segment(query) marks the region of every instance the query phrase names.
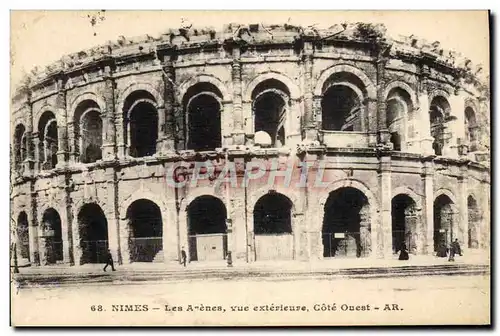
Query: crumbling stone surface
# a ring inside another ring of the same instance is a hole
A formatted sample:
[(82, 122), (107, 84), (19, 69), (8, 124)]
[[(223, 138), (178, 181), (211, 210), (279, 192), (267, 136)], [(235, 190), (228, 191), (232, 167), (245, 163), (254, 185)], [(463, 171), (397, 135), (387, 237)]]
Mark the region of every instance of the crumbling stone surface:
[[(83, 253), (77, 240), (80, 226), (78, 215), (82, 206), (91, 202), (100, 206), (107, 219), (109, 247), (119, 262), (130, 262), (131, 229), (127, 209), (137, 199), (149, 199), (160, 208), (163, 228), (163, 258), (154, 258), (168, 263), (178, 258), (182, 246), (189, 250), (186, 208), (197, 196), (212, 195), (223, 200), (231, 226), (228, 230), (228, 247), (239, 260), (259, 260), (255, 253), (253, 210), (258, 199), (270, 191), (285, 195), (293, 204), (293, 258), (307, 260), (323, 257), (322, 229), (325, 203), (329, 193), (339, 188), (356, 188), (368, 198), (369, 210), (364, 212), (360, 230), (365, 246), (362, 254), (388, 258), (391, 243), (391, 198), (402, 193), (414, 198), (418, 214), (411, 219), (412, 226), (419, 229), (409, 248), (416, 253), (431, 253), (432, 238), (426, 235), (432, 210), (424, 207), (446, 191), (460, 213), (453, 220), (462, 243), (467, 241), (466, 232), (472, 232), (471, 247), (488, 246), (489, 216), (468, 216), (466, 198), (473, 194), (481, 213), (489, 212), (489, 89), (485, 71), (457, 53), (443, 50), (438, 42), (428, 42), (414, 36), (394, 38), (389, 36), (384, 26), (367, 23), (336, 24), (324, 30), (312, 26), (245, 24), (231, 23), (219, 31), (210, 27), (198, 28), (188, 24), (155, 37), (121, 38), (105, 45), (67, 55), (44, 69), (34, 69), (13, 94), (11, 147), (12, 177), (12, 219), (25, 210), (29, 225), (29, 253), (33, 262), (50, 263), (54, 256), (45, 236), (37, 231), (47, 208), (54, 209), (61, 219), (62, 262), (80, 264)], [(214, 111), (220, 111), (221, 145), (199, 153), (189, 147), (190, 133), (196, 120), (188, 119), (189, 112), (205, 113), (203, 106), (191, 105), (199, 95), (208, 95)], [(267, 147), (255, 138), (255, 98), (264, 95), (281, 99), (286, 103), (264, 105), (284, 108), (271, 123), (284, 128), (277, 148)], [(357, 117), (354, 131), (322, 129), (324, 113), (332, 113), (322, 97), (334, 86), (344, 86), (357, 103), (342, 107), (348, 118)], [(101, 145), (101, 157), (88, 163), (81, 162), (83, 146), (80, 121), (89, 107), (102, 119), (102, 143), (93, 129), (93, 142)], [(447, 101), (448, 110), (441, 124), (447, 136), (443, 155), (436, 156), (432, 151), (429, 111), (442, 99)], [(46, 129), (39, 125), (46, 112), (53, 113), (57, 129), (57, 166), (47, 166)], [(156, 112), (158, 128), (136, 128), (130, 111), (145, 105)], [(149, 132), (157, 135), (155, 154), (134, 158), (132, 142)], [(464, 110), (467, 106), (474, 110), (478, 129), (474, 152), (467, 151)], [(245, 165), (251, 162), (266, 162), (267, 175), (244, 185)], [(217, 178), (227, 161), (236, 163), (236, 186), (222, 187)], [(196, 165), (207, 160), (217, 167), (216, 174), (192, 186)], [(285, 186), (282, 178), (268, 180), (275, 160), (282, 160), (291, 171), (291, 185)], [(313, 166), (307, 173), (308, 188), (299, 187), (303, 162), (322, 162), (323, 167)], [(166, 182), (180, 162), (185, 166), (174, 176), (189, 183), (176, 190)], [(400, 151), (394, 150), (393, 133), (404, 133)], [(325, 186), (317, 190), (312, 184), (320, 173)], [(22, 157), (16, 154), (23, 141), (27, 138)], [(20, 124), (25, 133), (14, 132)], [(389, 106), (404, 106), (395, 110)]]

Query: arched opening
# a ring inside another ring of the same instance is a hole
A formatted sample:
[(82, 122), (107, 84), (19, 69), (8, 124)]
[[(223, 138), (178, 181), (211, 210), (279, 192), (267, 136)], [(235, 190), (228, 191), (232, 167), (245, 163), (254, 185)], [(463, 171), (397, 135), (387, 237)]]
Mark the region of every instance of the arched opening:
[(456, 238), (456, 232), (454, 232), (454, 225), (455, 215), (452, 200), (444, 194), (437, 197), (434, 202), (434, 251), (438, 253), (441, 257), (447, 254), (442, 252), (449, 247), (451, 242)]
[(27, 150), (27, 140), (24, 125), (20, 124), (16, 126), (14, 134), (14, 159), (15, 169), (19, 171), (22, 167), (23, 162), (26, 158)]
[(430, 105), (430, 116), (431, 136), (434, 138), (433, 147), (435, 155), (443, 155), (443, 150), (445, 146), (447, 139), (448, 133), (447, 135), (446, 123), (449, 116), (450, 116), (451, 108), (448, 102), (445, 97), (440, 96), (436, 96), (432, 101)]
[(57, 211), (52, 208), (48, 208), (44, 213), (42, 217), (42, 235), (41, 233), (42, 244), (44, 247), (45, 253), (42, 257), (46, 264), (54, 264), (63, 261), (63, 243), (62, 234), (61, 219)]
[(140, 90), (132, 93), (125, 99), (124, 107), (125, 121), (125, 132), (128, 136), (127, 143), (129, 147), (129, 155), (133, 157), (142, 157), (151, 156), (156, 153), (156, 149), (158, 137), (158, 118), (157, 105), (153, 96), (148, 92)]
[(371, 229), (369, 221), (369, 206), (367, 197), (360, 190), (350, 187), (345, 187), (332, 191), (329, 195), (324, 207), (324, 214), (322, 231), (323, 253), (323, 257), (365, 257), (370, 255), (371, 251)]
[(129, 223), (129, 242), (130, 258), (131, 262), (162, 262), (163, 258), (163, 247), (162, 243), (163, 227), (162, 217), (160, 209), (154, 202), (146, 199), (140, 199), (135, 201), (128, 207), (127, 216)]
[(102, 159), (102, 152), (101, 148), (102, 144), (102, 121), (99, 107), (95, 101), (89, 100), (85, 100), (79, 104), (75, 111), (75, 121), (74, 125), (75, 131), (75, 140), (74, 147), (81, 163), (91, 163), (96, 161)]
[(206, 195), (198, 197), (191, 202), (187, 208), (188, 230), (190, 261), (221, 260), (225, 258), (227, 253), (227, 227), (226, 222), (227, 214), (225, 205), (220, 199), (209, 195)]
[(222, 108), (221, 104), (222, 96), (221, 92), (213, 84), (207, 83), (198, 83), (188, 89), (183, 99), (184, 110), (186, 114), (187, 133), (187, 144), (188, 148), (197, 151), (212, 151), (218, 148), (222, 147), (222, 139), (221, 112)]
[(393, 252), (396, 253), (401, 250), (403, 243), (411, 254), (416, 254), (417, 248), (416, 244), (417, 222), (416, 206), (413, 199), (407, 195), (403, 194), (398, 194), (392, 200), (392, 209), (391, 213), (392, 217), (392, 242)]
[(413, 109), (410, 95), (405, 90), (398, 88), (394, 88), (388, 94), (386, 102), (386, 126), (391, 135), (390, 140), (393, 145), (393, 150), (398, 151), (406, 149), (407, 132), (406, 132), (408, 121), (412, 116), (411, 112)]
[(324, 83), (322, 90), (323, 94), (321, 102), (322, 118), (322, 129), (329, 131), (363, 131), (363, 100), (366, 95), (364, 84), (358, 77), (353, 74), (345, 72), (341, 72), (333, 75)]
[(466, 139), (468, 142), (470, 152), (478, 151), (477, 150), (477, 134), (476, 136), (477, 128), (477, 123), (475, 114), (474, 110), (470, 107), (465, 108), (465, 125)]
[(41, 166), (42, 169), (52, 169), (56, 167), (58, 160), (57, 156), (58, 148), (58, 128), (55, 116), (51, 111), (47, 111), (43, 113), (40, 119), (38, 128), (39, 138), (39, 154)]
[(258, 84), (252, 92), (252, 109), (254, 117), (254, 133), (261, 131), (268, 133), (271, 138), (271, 147), (280, 147), (285, 145), (285, 125), (287, 112), (290, 102), (290, 93), (286, 85), (279, 81), (274, 79), (268, 79)]
[(108, 226), (106, 217), (100, 206), (94, 203), (90, 203), (82, 206), (78, 214), (78, 224), (80, 241), (79, 244), (82, 251), (81, 264), (90, 263), (104, 263), (107, 261), (106, 254), (108, 247)]
[(20, 252), (20, 257), (29, 261), (30, 260), (29, 237), (29, 226), (28, 217), (25, 211), (21, 211), (18, 217), (17, 224), (17, 232), (18, 248)]
[(263, 196), (256, 202), (253, 213), (254, 221), (255, 248), (256, 260), (289, 260), (293, 259), (293, 252), (294, 246), (293, 242), (292, 221), (292, 208), (293, 204), (289, 198), (279, 193), (270, 193)]
[(477, 201), (470, 194), (467, 200), (468, 212), (468, 248), (479, 248), (479, 226), (481, 219), (481, 214), (478, 208)]

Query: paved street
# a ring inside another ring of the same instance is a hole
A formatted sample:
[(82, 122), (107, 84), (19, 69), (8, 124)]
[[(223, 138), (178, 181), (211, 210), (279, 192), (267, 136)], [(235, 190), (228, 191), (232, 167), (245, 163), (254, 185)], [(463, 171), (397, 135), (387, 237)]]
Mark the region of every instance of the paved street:
[(13, 289), (13, 323), (19, 325), (25, 324), (114, 325), (183, 325), (187, 324), (208, 325), (230, 325), (277, 324), (300, 325), (313, 324), (336, 325), (350, 324), (358, 325), (374, 323), (383, 324), (424, 324), (441, 323), (464, 324), (483, 324), (489, 322), (489, 275), (481, 276), (448, 275), (444, 276), (399, 277), (370, 279), (314, 278), (301, 279), (287, 278), (259, 279), (205, 279), (136, 283), (123, 285), (113, 284), (96, 284), (92, 286), (75, 286)]

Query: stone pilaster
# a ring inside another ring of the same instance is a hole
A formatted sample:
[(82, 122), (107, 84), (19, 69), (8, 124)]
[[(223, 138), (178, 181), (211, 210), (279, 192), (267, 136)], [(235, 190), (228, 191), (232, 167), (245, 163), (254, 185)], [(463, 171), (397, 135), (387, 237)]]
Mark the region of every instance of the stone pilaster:
[(378, 123), (378, 104), (376, 99), (371, 98), (367, 98), (364, 103), (366, 107), (367, 130), (369, 138), (368, 143), (369, 147), (374, 147), (377, 145)]
[(386, 61), (382, 59), (378, 59), (376, 62), (377, 80), (377, 125), (378, 143), (381, 144), (386, 145), (390, 144), (390, 134), (387, 128), (386, 103), (384, 95), (385, 85), (385, 71)]
[(243, 145), (245, 142), (245, 133), (243, 128), (244, 122), (243, 114), (242, 95), (242, 73), (240, 55), (240, 47), (235, 45), (232, 50), (233, 56), (232, 71), (233, 97), (233, 122), (232, 141), (233, 145)]
[(380, 208), (380, 225), (379, 229), (381, 234), (377, 235), (383, 239), (378, 242), (381, 257), (387, 259), (392, 257), (392, 219), (391, 212), (392, 208), (391, 163), (391, 155), (383, 155), (380, 157), (379, 168)]
[(104, 209), (108, 224), (108, 247), (112, 254), (114, 259), (118, 264), (122, 264), (122, 257), (120, 247), (119, 221), (118, 206), (118, 186), (116, 173), (113, 167), (109, 167), (105, 169), (106, 185), (106, 194), (107, 196), (106, 205)]
[[(313, 103), (313, 80), (312, 76), (313, 70), (314, 48), (311, 42), (305, 42), (304, 44), (302, 66), (303, 75), (304, 99), (304, 119), (303, 123), (304, 131), (304, 137), (306, 141), (317, 141), (318, 137), (318, 128), (317, 121), (315, 117), (316, 111), (313, 109), (316, 108)], [(319, 110), (319, 114), (321, 114)]]
[(423, 163), (423, 171), (422, 176), (424, 191), (423, 204), (423, 208), (424, 226), (425, 237), (423, 237), (425, 249), (426, 254), (431, 255), (434, 253), (434, 184), (434, 171), (433, 162), (430, 160), (425, 160)]
[(175, 80), (175, 69), (169, 55), (164, 58), (163, 69), (163, 84), (164, 108), (158, 111), (160, 120), (159, 124), (160, 128), (159, 133), (159, 140), (158, 153), (163, 154), (175, 150), (175, 120), (174, 116), (175, 96), (175, 90), (174, 86)]
[(464, 119), (465, 103), (465, 99), (464, 95), (463, 90), (459, 89), (449, 97), (449, 101), (451, 109), (451, 115), (452, 119), (447, 123), (447, 127), (450, 134), (447, 144), (444, 149), (444, 155), (449, 157), (458, 158), (460, 153), (459, 152), (459, 145), (464, 142), (465, 138), (465, 123)]
[(468, 218), (468, 190), (467, 186), (468, 176), (468, 170), (467, 165), (460, 165), (460, 175), (458, 178), (458, 204), (459, 217), (458, 224), (458, 231), (456, 236), (459, 240), (460, 245), (465, 251), (468, 247), (468, 231), (469, 227)]
[(418, 133), (417, 137), (420, 139), (420, 146), (416, 148), (421, 154), (426, 155), (430, 155), (434, 154), (432, 146), (434, 139), (431, 135), (430, 128), (430, 104), (429, 100), (427, 87), (428, 69), (423, 68), (421, 72), (420, 82), (419, 86), (418, 95), (418, 108), (416, 111), (416, 119), (420, 122), (416, 130)]
[(30, 260), (32, 265), (39, 266), (40, 264), (39, 239), (39, 233), (38, 229), (39, 227), (38, 223), (37, 200), (37, 195), (34, 191), (34, 182), (30, 182), (30, 191), (31, 189), (29, 206), (28, 210), (30, 214), (29, 218), (31, 219), (29, 223), (29, 238)]
[(65, 82), (63, 79), (58, 79), (58, 85), (59, 91), (57, 95), (56, 102), (56, 113), (59, 117), (57, 127), (58, 125), (58, 142), (57, 163), (57, 167), (64, 167), (67, 165), (68, 149), (67, 117), (67, 112), (66, 89), (64, 88)]
[(116, 156), (116, 129), (115, 116), (118, 114), (115, 110), (115, 89), (116, 85), (112, 73), (111, 66), (105, 66), (105, 82), (104, 80), (105, 87), (104, 93), (105, 107), (105, 111), (102, 111), (101, 118), (102, 116), (102, 137), (103, 141), (102, 148), (102, 156), (103, 160), (113, 160)]

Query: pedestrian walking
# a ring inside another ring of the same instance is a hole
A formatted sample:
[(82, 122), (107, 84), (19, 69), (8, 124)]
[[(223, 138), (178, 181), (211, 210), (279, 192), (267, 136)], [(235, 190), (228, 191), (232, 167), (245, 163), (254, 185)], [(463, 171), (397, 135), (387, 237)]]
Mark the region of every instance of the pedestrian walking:
[(184, 249), (184, 247), (182, 247), (181, 250), (181, 263), (185, 268), (186, 266), (187, 257), (186, 253)]
[(106, 268), (111, 265), (112, 271), (115, 271), (113, 259), (113, 257), (109, 249), (107, 251), (106, 262), (105, 267), (104, 265), (103, 271), (106, 272)]

